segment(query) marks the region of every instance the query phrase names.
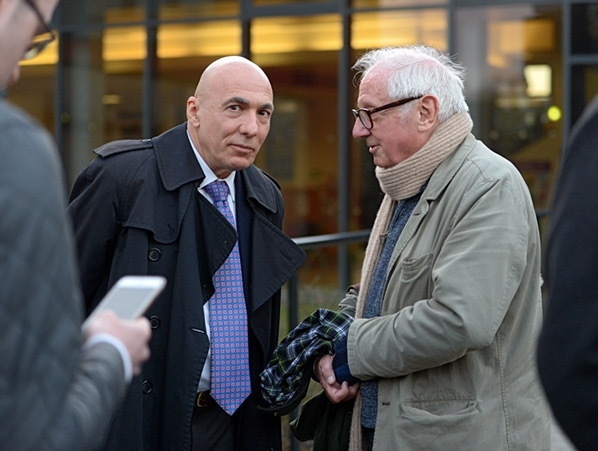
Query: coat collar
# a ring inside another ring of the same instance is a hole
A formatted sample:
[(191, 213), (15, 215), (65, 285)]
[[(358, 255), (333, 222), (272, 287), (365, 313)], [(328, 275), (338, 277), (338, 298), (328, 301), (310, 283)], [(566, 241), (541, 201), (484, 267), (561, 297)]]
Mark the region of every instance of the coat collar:
[[(158, 167), (162, 182), (167, 191), (173, 191), (188, 183), (198, 187), (205, 176), (194, 154), (187, 135), (187, 123), (183, 123), (152, 139)], [(248, 199), (252, 199), (268, 210), (274, 213), (277, 209), (275, 187), (268, 179), (272, 181), (278, 186), (276, 182), (252, 164), (248, 169), (237, 172), (236, 183), (241, 183)]]
[(474, 147), (477, 141), (473, 135), (469, 134), (456, 150), (444, 160), (434, 172), (431, 177), (427, 187), (422, 196), (426, 200), (432, 201), (436, 199), (450, 182)]
[(199, 184), (205, 176), (194, 155), (186, 133), (186, 122), (171, 129), (152, 139), (159, 172), (164, 186), (167, 191), (173, 191), (188, 183), (192, 183)]

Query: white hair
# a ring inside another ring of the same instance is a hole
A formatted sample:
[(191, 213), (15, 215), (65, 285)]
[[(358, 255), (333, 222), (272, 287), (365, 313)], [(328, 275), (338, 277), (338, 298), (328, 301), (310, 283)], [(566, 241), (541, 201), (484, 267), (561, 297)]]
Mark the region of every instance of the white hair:
[(443, 122), (454, 114), (469, 111), (463, 92), (465, 75), (464, 67), (453, 60), (447, 55), (434, 48), (424, 45), (413, 45), (402, 47), (390, 47), (373, 50), (368, 52), (359, 58), (352, 68), (357, 71), (356, 76), (357, 82), (361, 81), (375, 66), (389, 72), (388, 83), (388, 92), (389, 98), (398, 100), (404, 98), (426, 95), (432, 95), (439, 100), (439, 121)]

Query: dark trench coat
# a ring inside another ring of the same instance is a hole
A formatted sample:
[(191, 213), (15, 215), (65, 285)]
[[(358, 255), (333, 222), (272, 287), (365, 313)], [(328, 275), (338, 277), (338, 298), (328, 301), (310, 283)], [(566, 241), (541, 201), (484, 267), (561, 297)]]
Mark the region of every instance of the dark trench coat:
[[(168, 280), (167, 287), (147, 313), (152, 326), (151, 358), (145, 365), (141, 376), (134, 378), (122, 408), (114, 420), (104, 449), (133, 450), (187, 450), (191, 444), (190, 426), (196, 391), (209, 346), (204, 324), (203, 305), (213, 293), (212, 275), (228, 255), (238, 234), (197, 189), (204, 176), (188, 140), (184, 123), (150, 140), (128, 140), (109, 143), (94, 151), (98, 156), (79, 176), (72, 191), (69, 212), (73, 219), (81, 268), (81, 277), (87, 311), (91, 310), (117, 279), (126, 274), (164, 275)], [(242, 428), (238, 438), (244, 449), (259, 450), (280, 449), (280, 420), (259, 410), (259, 373), (265, 367), (278, 340), (280, 307), (280, 290), (304, 261), (305, 253), (281, 231), (284, 207), (278, 185), (254, 165), (237, 173), (235, 180), (237, 218), (250, 332), (250, 361), (253, 392), (240, 411)]]

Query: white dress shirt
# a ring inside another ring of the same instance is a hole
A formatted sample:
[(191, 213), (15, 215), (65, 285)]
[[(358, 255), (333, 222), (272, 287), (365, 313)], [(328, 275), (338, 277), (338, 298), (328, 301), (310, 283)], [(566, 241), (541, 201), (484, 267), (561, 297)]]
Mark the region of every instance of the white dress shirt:
[[(211, 202), (213, 203), (210, 197), (204, 187), (216, 180), (224, 181), (228, 184), (229, 190), (228, 202), (236, 223), (235, 192), (234, 180), (235, 178), (235, 172), (232, 172), (229, 176), (224, 179), (219, 179), (213, 172), (196, 149), (187, 131), (189, 141), (200, 166), (205, 176), (198, 189), (199, 192)], [(210, 346), (202, 372), (198, 388), (198, 392), (205, 391), (210, 389), (211, 359), (211, 348)], [(203, 305), (206, 333), (210, 339), (210, 328), (209, 324), (210, 316), (210, 302), (208, 301)]]

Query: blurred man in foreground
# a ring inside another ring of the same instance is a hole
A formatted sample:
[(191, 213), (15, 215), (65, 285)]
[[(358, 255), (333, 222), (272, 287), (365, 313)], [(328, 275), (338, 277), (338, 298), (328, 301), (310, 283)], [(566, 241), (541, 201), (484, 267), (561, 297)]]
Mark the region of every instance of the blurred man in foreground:
[[(65, 450), (90, 449), (96, 447), (129, 381), (149, 355), (150, 328), (147, 320), (123, 321), (110, 312), (99, 315), (81, 332), (83, 312), (70, 226), (65, 213), (65, 195), (59, 158), (50, 136), (34, 120), (2, 98), (0, 104), (0, 209), (2, 216), (0, 223), (0, 324), (2, 335), (0, 342), (0, 443), (3, 449), (18, 450), (48, 449)], [(51, 0), (0, 0), (0, 83), (2, 90), (18, 79), (20, 58), (34, 56), (55, 37), (48, 22), (58, 1)]]

